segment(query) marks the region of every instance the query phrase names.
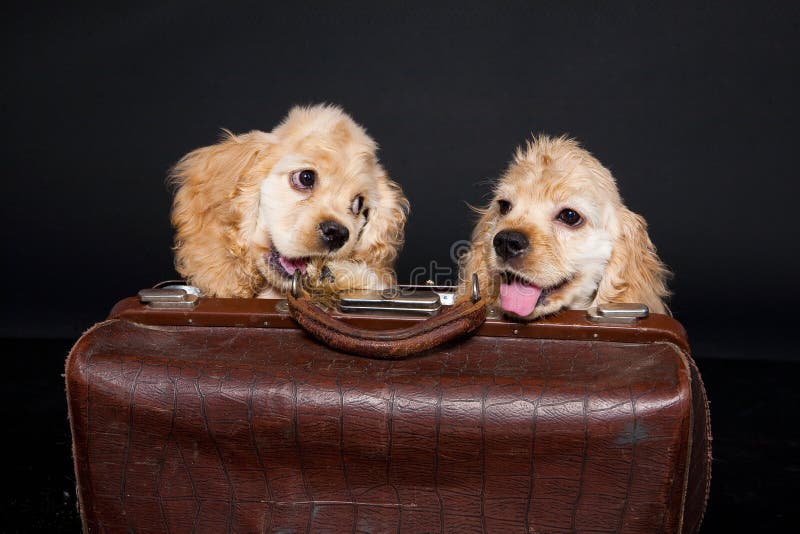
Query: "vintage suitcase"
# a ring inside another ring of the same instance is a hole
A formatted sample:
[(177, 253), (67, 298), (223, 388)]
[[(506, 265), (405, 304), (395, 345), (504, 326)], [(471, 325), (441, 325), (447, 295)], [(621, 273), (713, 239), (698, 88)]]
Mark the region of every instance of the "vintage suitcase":
[(570, 311), (526, 325), (486, 316), (483, 300), (469, 301), (420, 317), (356, 309), (357, 315), (321, 311), (302, 291), (283, 300), (204, 299), (174, 288), (118, 303), (107, 320), (88, 330), (68, 355), (66, 378), (80, 510), (86, 532), (637, 532), (696, 532), (703, 516), (710, 478), (710, 430), (706, 395), (680, 324), (660, 314), (636, 320), (617, 309), (589, 321), (586, 311)]

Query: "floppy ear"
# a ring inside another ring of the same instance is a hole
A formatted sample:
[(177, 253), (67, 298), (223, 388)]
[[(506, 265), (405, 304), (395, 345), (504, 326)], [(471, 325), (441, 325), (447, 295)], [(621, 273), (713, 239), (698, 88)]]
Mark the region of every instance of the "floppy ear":
[(481, 216), (472, 233), (470, 249), (459, 260), (459, 293), (460, 297), (471, 296), (473, 274), (478, 274), (479, 287), (481, 295), (492, 301), (496, 300), (499, 295), (499, 288), (495, 279), (490, 277), (487, 262), (496, 222), (495, 216), (491, 211), (491, 207), (483, 209), (474, 208)]
[(368, 207), (367, 219), (360, 237), (358, 247), (354, 253), (354, 259), (363, 261), (382, 276), (394, 277), (393, 266), (404, 241), (404, 228), (410, 206), (399, 185), (389, 179), (386, 173), (381, 169), (377, 177), (376, 188), (378, 196), (377, 201), (371, 203)]
[(663, 301), (669, 294), (665, 284), (670, 272), (657, 256), (655, 248), (648, 235), (646, 222), (642, 217), (623, 207), (618, 211), (618, 235), (613, 243), (612, 253), (598, 288), (594, 303), (645, 303), (653, 313), (666, 313), (667, 308)]
[(248, 172), (261, 152), (268, 146), (266, 133), (254, 132), (239, 136), (226, 131), (224, 138), (219, 144), (195, 150), (182, 158), (171, 171), (171, 179), (177, 188), (173, 205), (172, 222), (176, 230), (175, 247), (176, 270), (192, 284), (198, 287), (208, 296), (229, 297), (252, 297), (264, 282), (255, 265), (255, 254), (250, 244), (257, 216), (259, 192), (259, 181), (248, 177)]

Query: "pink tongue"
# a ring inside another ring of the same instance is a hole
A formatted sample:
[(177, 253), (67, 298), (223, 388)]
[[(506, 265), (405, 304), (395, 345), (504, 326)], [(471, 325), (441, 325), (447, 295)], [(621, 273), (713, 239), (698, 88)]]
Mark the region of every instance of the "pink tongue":
[(542, 288), (534, 285), (524, 284), (517, 280), (510, 283), (502, 283), (500, 289), (500, 298), (501, 308), (505, 311), (513, 313), (521, 317), (526, 317), (532, 313), (542, 292)]
[(288, 274), (292, 275), (296, 270), (300, 270), (304, 275), (306, 271), (307, 260), (301, 258), (297, 259), (289, 259), (279, 255), (279, 261), (282, 267), (286, 270)]

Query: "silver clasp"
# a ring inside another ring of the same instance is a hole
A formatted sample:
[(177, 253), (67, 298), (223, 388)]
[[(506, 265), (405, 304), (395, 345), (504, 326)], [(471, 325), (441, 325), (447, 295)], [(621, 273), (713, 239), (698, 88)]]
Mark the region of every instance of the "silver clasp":
[(606, 303), (587, 309), (587, 319), (592, 322), (605, 323), (630, 324), (635, 322), (640, 319), (648, 317), (649, 313), (649, 309), (647, 305), (640, 303)]
[(186, 289), (190, 286), (178, 287), (169, 287), (146, 289), (141, 290), (138, 294), (139, 300), (150, 308), (163, 309), (191, 309), (195, 307), (199, 298), (199, 292), (190, 291), (196, 288)]
[(429, 290), (410, 288), (399, 286), (380, 291), (376, 290), (353, 290), (340, 295), (339, 310), (345, 313), (363, 313), (385, 315), (433, 315), (441, 309), (442, 304), (438, 294)]

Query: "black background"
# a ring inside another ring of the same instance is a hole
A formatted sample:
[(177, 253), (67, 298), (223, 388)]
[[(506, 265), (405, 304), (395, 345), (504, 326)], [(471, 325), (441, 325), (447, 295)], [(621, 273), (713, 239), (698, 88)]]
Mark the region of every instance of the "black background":
[(0, 335), (72, 337), (105, 315), (115, 301), (157, 281), (172, 278), (170, 195), (164, 181), (169, 167), (187, 151), (216, 141), (223, 126), (237, 132), (272, 128), (294, 104), (329, 102), (341, 105), (379, 141), (384, 164), (412, 202), (405, 249), (397, 269), (402, 280), (415, 266), (450, 265), (450, 244), (468, 237), (475, 217), (464, 203), (485, 203), (490, 179), (499, 175), (516, 147), (532, 132), (574, 135), (611, 169), (629, 206), (646, 217), (661, 256), (675, 272), (673, 308), (693, 336), (704, 342), (711, 331), (740, 336), (744, 325), (769, 339), (779, 309), (798, 301), (796, 225), (797, 176), (798, 6), (763, 3), (676, 4), (612, 3), (608, 6), (567, 2), (380, 6), (334, 2), (298, 5), (174, 2), (151, 6), (27, 7), (3, 16), (4, 53), (2, 179), (5, 300)]
[[(687, 328), (697, 357), (745, 360), (800, 360), (793, 342), (798, 297), (797, 270), (798, 66), (800, 55), (800, 9), (797, 3), (548, 2), (448, 3), (215, 3), (195, 2), (118, 5), (19, 4), (2, 8), (2, 197), (3, 297), (0, 337), (72, 339), (105, 315), (116, 300), (173, 276), (169, 214), (171, 198), (164, 179), (170, 166), (187, 151), (216, 141), (223, 126), (237, 132), (272, 129), (292, 105), (325, 102), (342, 105), (381, 145), (380, 159), (411, 200), (412, 210), (398, 272), (402, 280), (417, 266), (451, 266), (450, 246), (468, 237), (475, 218), (465, 203), (482, 204), (515, 148), (533, 132), (574, 135), (613, 171), (628, 206), (645, 216), (662, 259), (674, 270), (672, 309)], [(797, 367), (762, 367), (762, 384), (789, 376)]]

